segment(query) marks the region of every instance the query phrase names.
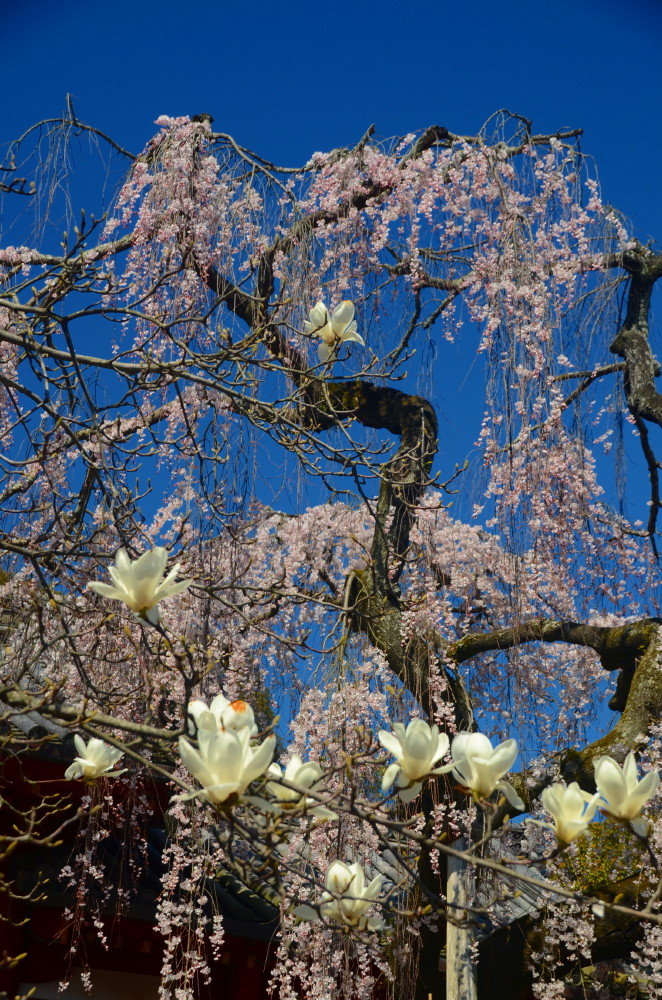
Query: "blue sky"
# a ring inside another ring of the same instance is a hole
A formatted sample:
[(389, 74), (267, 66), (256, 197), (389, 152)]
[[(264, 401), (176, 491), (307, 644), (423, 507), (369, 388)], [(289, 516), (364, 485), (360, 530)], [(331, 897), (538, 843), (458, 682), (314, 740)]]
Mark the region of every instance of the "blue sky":
[(475, 132), (491, 113), (503, 106), (533, 119), (538, 132), (568, 126), (585, 128), (584, 149), (596, 157), (605, 197), (632, 219), (639, 238), (662, 237), (659, 179), (662, 144), (660, 69), (662, 45), (662, 6), (655, 0), (633, 0), (626, 6), (613, 0), (556, 0), (551, 5), (522, 0), (479, 0), (463, 5), (442, 0), (326, 3), (202, 0), (193, 3), (77, 0), (32, 0), (28, 6), (5, 2), (2, 18), (5, 97), (0, 138), (8, 140), (39, 118), (56, 116), (65, 108), (65, 94), (71, 92), (78, 116), (108, 132), (133, 151), (139, 151), (153, 132), (152, 121), (160, 114), (212, 113), (216, 127), (273, 160), (293, 164), (305, 161), (313, 150), (350, 145), (374, 122), (378, 135), (401, 134), (438, 123), (457, 133)]

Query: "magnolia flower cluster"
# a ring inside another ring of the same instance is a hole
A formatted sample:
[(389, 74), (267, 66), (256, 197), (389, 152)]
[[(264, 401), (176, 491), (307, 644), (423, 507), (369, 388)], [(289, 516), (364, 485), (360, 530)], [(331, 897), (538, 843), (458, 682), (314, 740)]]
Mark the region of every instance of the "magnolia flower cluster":
[(304, 323), (304, 333), (320, 337), (321, 342), (318, 348), (318, 355), (320, 362), (324, 363), (334, 356), (342, 342), (353, 341), (364, 346), (364, 339), (358, 334), (356, 322), (354, 318), (355, 310), (354, 304), (350, 300), (345, 300), (336, 307), (331, 315), (322, 301), (318, 301), (309, 314), (309, 320)]
[(431, 775), (443, 774), (451, 769), (451, 765), (434, 768), (434, 764), (446, 755), (449, 749), (449, 739), (445, 733), (440, 733), (436, 725), (430, 727), (424, 720), (414, 719), (406, 727), (401, 723), (394, 723), (394, 734), (381, 729), (378, 734), (378, 740), (396, 759), (396, 763), (390, 765), (385, 771), (382, 782), (382, 791), (387, 792), (397, 777), (399, 789), (399, 796), (403, 802), (409, 802), (418, 794), (422, 787), (422, 779)]
[(325, 891), (317, 905), (303, 904), (295, 908), (296, 915), (303, 919), (314, 921), (320, 919), (359, 931), (380, 929), (384, 922), (379, 918), (367, 916), (368, 911), (379, 896), (384, 878), (378, 874), (366, 887), (363, 866), (357, 862), (349, 864), (335, 860), (328, 868), (325, 881)]
[(188, 729), (192, 736), (204, 729), (234, 731), (247, 728), (251, 737), (257, 735), (257, 729), (252, 708), (240, 698), (231, 702), (220, 692), (214, 697), (208, 707), (204, 701), (197, 699), (188, 703)]
[(202, 787), (177, 798), (181, 800), (197, 798), (215, 805), (225, 804), (232, 796), (241, 796), (251, 782), (264, 774), (272, 760), (276, 745), (276, 736), (270, 735), (257, 747), (250, 746), (251, 734), (248, 725), (235, 730), (204, 728), (198, 729), (198, 750), (184, 737), (179, 738), (179, 753), (185, 766)]
[(230, 702), (220, 692), (208, 705), (202, 700), (190, 701), (188, 708), (188, 731), (197, 737), (197, 749), (184, 737), (180, 737), (179, 748), (183, 763), (203, 788), (181, 796), (180, 800), (197, 797), (217, 805), (226, 802), (233, 796), (241, 796), (252, 781), (266, 773), (271, 779), (264, 788), (271, 799), (253, 798), (248, 800), (270, 812), (289, 812), (304, 809), (319, 819), (336, 819), (336, 814), (305, 793), (316, 790), (323, 773), (317, 762), (304, 762), (299, 755), (290, 753), (290, 759), (283, 771), (279, 765), (271, 763), (275, 749), (275, 736), (268, 736), (260, 746), (252, 747), (249, 740), (258, 734), (253, 709), (241, 699)]
[(451, 753), (453, 760), (453, 774), (459, 784), (469, 790), (475, 799), (483, 799), (488, 797), (496, 790), (502, 791), (509, 803), (518, 809), (524, 809), (525, 805), (510, 782), (504, 779), (504, 775), (510, 770), (518, 754), (517, 742), (513, 739), (506, 740), (493, 749), (490, 740), (481, 733), (460, 732), (454, 737), (451, 748)]
[(642, 808), (655, 792), (659, 784), (659, 772), (654, 768), (639, 781), (636, 761), (633, 753), (628, 753), (622, 768), (613, 758), (607, 756), (597, 759), (594, 764), (595, 781), (597, 790), (593, 795), (582, 790), (576, 781), (566, 787), (559, 783), (554, 784), (544, 790), (541, 797), (543, 806), (554, 820), (553, 824), (536, 821), (531, 821), (554, 830), (560, 844), (568, 844), (585, 831), (593, 819), (597, 809), (614, 819), (628, 823), (638, 836), (645, 837), (649, 831), (649, 823), (641, 814)]
[[(397, 760), (384, 771), (382, 791), (387, 792), (397, 778), (401, 800), (408, 803), (418, 794), (426, 777), (452, 772), (457, 783), (477, 800), (485, 799), (500, 790), (512, 806), (520, 810), (526, 807), (513, 786), (504, 777), (513, 765), (518, 753), (517, 742), (511, 738), (493, 748), (489, 739), (481, 733), (459, 732), (450, 744), (447, 736), (421, 720), (414, 720), (406, 727), (398, 722), (394, 726), (394, 734), (381, 730), (378, 734), (379, 741)], [(648, 834), (649, 823), (641, 814), (642, 808), (655, 792), (659, 784), (659, 772), (653, 769), (640, 781), (634, 754), (629, 753), (622, 768), (611, 757), (602, 757), (594, 763), (596, 790), (594, 794), (583, 791), (575, 781), (567, 787), (560, 783), (553, 784), (542, 792), (542, 806), (553, 818), (553, 824), (532, 820), (555, 831), (559, 843), (568, 844), (586, 830), (598, 809), (612, 818), (629, 823), (634, 832), (643, 837)], [(433, 766), (450, 751), (451, 762), (438, 767)]]
[(125, 772), (126, 768), (118, 770), (112, 770), (114, 766), (123, 756), (122, 751), (115, 749), (100, 739), (92, 737), (87, 745), (79, 735), (75, 733), (74, 742), (79, 755), (67, 769), (64, 776), (67, 779), (75, 779), (82, 778), (90, 781), (102, 776), (109, 776), (116, 777)]
[[(316, 791), (323, 773), (320, 765), (314, 762), (304, 762), (298, 754), (291, 754), (284, 771), (272, 761), (276, 745), (276, 737), (269, 734), (261, 744), (254, 746), (251, 741), (258, 733), (252, 708), (241, 699), (230, 701), (220, 692), (209, 705), (198, 699), (189, 702), (187, 724), (189, 732), (197, 739), (197, 749), (185, 736), (179, 738), (179, 751), (182, 762), (202, 787), (176, 797), (181, 801), (197, 798), (215, 805), (221, 805), (241, 796), (252, 782), (267, 773), (271, 779), (265, 787), (272, 800), (252, 799), (254, 803), (272, 812), (290, 812), (303, 809), (319, 819), (335, 819), (337, 815), (307, 793)], [(82, 777), (89, 781), (112, 772), (113, 777), (124, 771), (110, 771), (123, 754), (94, 737), (87, 746), (77, 734), (74, 738), (79, 755), (65, 773), (65, 777), (70, 779)]]
[(251, 782), (263, 775), (271, 763), (276, 745), (275, 736), (270, 735), (257, 747), (251, 746), (251, 740), (257, 733), (253, 710), (241, 698), (231, 702), (220, 692), (208, 706), (203, 700), (190, 701), (188, 708), (188, 729), (198, 740), (197, 750), (185, 736), (179, 738), (179, 754), (185, 766), (203, 788), (177, 797), (181, 800), (197, 798), (215, 805), (226, 803), (233, 796), (241, 796)]
[(102, 596), (125, 603), (138, 617), (156, 626), (160, 622), (159, 601), (180, 593), (189, 587), (192, 582), (190, 579), (174, 583), (180, 567), (178, 562), (164, 578), (168, 555), (167, 549), (160, 547), (156, 547), (134, 560), (130, 559), (125, 549), (120, 549), (116, 556), (114, 566), (109, 567), (109, 573), (114, 585), (96, 581), (88, 583), (88, 587)]
[(266, 790), (273, 798), (272, 811), (290, 811), (304, 808), (318, 819), (337, 819), (336, 814), (322, 805), (315, 799), (304, 794), (308, 791), (316, 791), (323, 774), (320, 764), (313, 762), (304, 762), (298, 754), (292, 754), (284, 770), (278, 764), (270, 764), (267, 774), (276, 780), (269, 781), (266, 786)]
[(633, 753), (628, 753), (622, 768), (611, 757), (604, 757), (597, 760), (594, 766), (596, 786), (604, 802), (603, 811), (615, 819), (628, 821), (633, 830), (640, 836), (648, 835), (649, 824), (640, 814), (645, 803), (653, 796), (659, 785), (659, 772), (654, 768), (639, 781), (636, 761)]
[(599, 798), (598, 794), (591, 795), (583, 791), (575, 781), (566, 787), (560, 783), (556, 783), (544, 789), (541, 798), (544, 809), (551, 814), (555, 823), (551, 824), (535, 820), (531, 822), (553, 829), (559, 842), (563, 844), (568, 844), (584, 831), (592, 820), (596, 811)]
[[(422, 720), (413, 720), (406, 728), (400, 723), (394, 724), (394, 734), (381, 730), (378, 734), (379, 742), (396, 757), (396, 762), (386, 769), (382, 783), (382, 790), (387, 792), (397, 777), (400, 797), (403, 802), (410, 802), (419, 793), (424, 777), (452, 772), (458, 783), (477, 799), (487, 798), (496, 790), (502, 791), (513, 806), (522, 810), (524, 804), (511, 784), (503, 778), (516, 759), (518, 751), (516, 740), (510, 739), (493, 748), (489, 739), (481, 733), (460, 732), (454, 738), (451, 745), (446, 733), (439, 733), (437, 725), (431, 727)], [(452, 758), (450, 763), (437, 767), (432, 766), (449, 752)]]

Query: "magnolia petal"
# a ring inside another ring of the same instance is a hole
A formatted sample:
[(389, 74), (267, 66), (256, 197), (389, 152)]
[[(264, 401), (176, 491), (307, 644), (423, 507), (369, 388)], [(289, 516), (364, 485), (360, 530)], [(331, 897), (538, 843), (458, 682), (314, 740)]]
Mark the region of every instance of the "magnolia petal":
[(439, 733), (437, 737), (437, 747), (431, 758), (430, 764), (434, 764), (448, 753), (450, 742), (446, 733)]
[(118, 593), (122, 594), (122, 599), (128, 601), (133, 601), (133, 591), (127, 586), (126, 581), (129, 575), (119, 571), (116, 566), (108, 566), (108, 572)]
[(379, 896), (384, 880), (384, 876), (380, 874), (374, 877), (362, 893), (363, 898), (373, 901)]
[(509, 781), (503, 779), (498, 782), (496, 787), (503, 792), (509, 803), (516, 809), (525, 809), (525, 804), (513, 786)]
[(335, 332), (339, 335), (354, 321), (355, 309), (353, 302), (350, 300), (343, 300), (334, 310), (330, 320)]
[(251, 761), (245, 769), (244, 774), (246, 785), (264, 773), (271, 762), (276, 748), (276, 736), (271, 733), (255, 751)]
[(138, 616), (143, 618), (151, 624), (155, 626), (159, 624), (161, 617), (158, 605), (154, 605), (154, 606), (146, 610), (143, 615)]
[(406, 804), (412, 801), (418, 795), (422, 788), (422, 782), (414, 782), (413, 784), (407, 787), (399, 789), (398, 794), (402, 802)]
[(323, 774), (321, 766), (315, 762), (308, 762), (300, 766), (296, 772), (294, 778), (295, 783), (308, 789), (312, 788), (315, 782), (319, 781)]
[(637, 785), (639, 776), (638, 773), (638, 768), (635, 756), (633, 752), (629, 752), (626, 757), (623, 766), (623, 772), (626, 788), (633, 790)]
[(155, 594), (164, 572), (167, 559), (167, 550), (161, 547), (157, 547), (142, 554), (133, 564), (125, 580), (121, 580), (123, 585), (131, 595), (133, 602), (132, 609), (138, 611), (150, 608), (156, 599)]
[(341, 861), (335, 860), (328, 868), (325, 882), (326, 888), (329, 892), (336, 894), (343, 894), (349, 887), (353, 878), (353, 873), (350, 867)]
[[(162, 588), (166, 588), (170, 585), (173, 584), (180, 569), (180, 563), (178, 562), (170, 570), (160, 583), (158, 583), (157, 592)], [(156, 579), (157, 583), (160, 577), (157, 577)]]
[(454, 760), (452, 766), (453, 775), (459, 784), (467, 788), (471, 788), (473, 777), (473, 772), (468, 760)]
[(326, 306), (322, 301), (318, 301), (316, 305), (309, 311), (309, 324), (316, 330), (326, 325), (329, 321), (329, 314)]
[(175, 596), (187, 589), (193, 581), (190, 577), (177, 583), (170, 583), (166, 588), (165, 583), (156, 588), (154, 599), (158, 601), (166, 598)]
[(407, 728), (404, 738), (401, 742), (402, 750), (403, 764), (409, 772), (412, 764), (412, 777), (418, 777), (422, 774), (413, 774), (413, 768), (424, 767), (423, 773), (426, 773), (438, 741), (438, 730), (436, 726), (431, 728), (424, 720), (413, 720)]
[(284, 770), (285, 776), (289, 773), (294, 774), (298, 772), (298, 770), (304, 766), (304, 762), (300, 755), (295, 753), (291, 753)]
[(382, 792), (386, 793), (390, 789), (394, 782), (400, 771), (400, 765), (397, 763), (393, 763), (385, 770), (382, 781), (381, 788)]
[(340, 338), (341, 343), (349, 342), (356, 342), (365, 347), (365, 343), (362, 337), (357, 333), (349, 333), (347, 334), (343, 334)]
[(225, 782), (207, 786), (200, 791), (212, 802), (217, 804), (225, 802), (230, 795), (241, 792), (243, 790), (238, 782)]
[(402, 749), (401, 742), (397, 737), (385, 730), (380, 730), (377, 735), (379, 741), (383, 747), (399, 760), (402, 758)]
[(626, 781), (623, 772), (615, 760), (610, 757), (602, 757), (595, 762), (594, 769), (596, 785), (603, 798), (616, 810), (627, 795)]
[(585, 815), (586, 794), (580, 788), (577, 782), (572, 782), (565, 791), (562, 803), (565, 814), (572, 820), (578, 819)]
[(220, 720), (223, 728), (232, 731), (238, 731), (246, 727), (250, 735), (257, 733), (253, 710), (247, 703), (239, 699), (228, 704), (226, 708), (221, 712)]
[(102, 740), (96, 737), (91, 737), (87, 746), (87, 755), (90, 760), (94, 760), (101, 757), (102, 758), (106, 756), (105, 751), (111, 749)]
[(359, 898), (363, 898), (365, 885), (364, 872), (362, 866), (355, 862), (350, 866), (353, 872), (352, 884), (350, 886), (350, 891), (352, 895)]
[(217, 720), (214, 714), (210, 710), (205, 710), (199, 714), (195, 721), (199, 730), (200, 729), (217, 730), (218, 728)]
[(311, 815), (322, 821), (332, 821), (338, 818), (337, 814), (333, 811), (323, 806), (315, 805), (310, 811)]
[(647, 819), (642, 816), (637, 816), (629, 820), (629, 824), (630, 826), (637, 836), (645, 839), (649, 836), (651, 824)]
[(509, 739), (498, 745), (493, 751), (489, 761), (490, 767), (493, 773), (499, 772), (501, 776), (509, 771), (518, 755), (518, 748), (517, 741), (513, 739)]
[(200, 699), (193, 699), (189, 701), (187, 708), (187, 715), (190, 716), (193, 721), (197, 722), (197, 720), (202, 713), (210, 711), (210, 710), (206, 703)]
[(87, 588), (92, 590), (98, 594), (105, 597), (116, 600), (124, 600), (126, 595), (125, 592), (119, 590), (118, 588), (102, 582), (92, 581), (87, 584)]
[(125, 548), (120, 548), (115, 559), (115, 563), (118, 569), (123, 573), (130, 572), (131, 568), (131, 561)]
[(452, 760), (451, 762), (445, 765), (433, 769), (428, 773), (431, 775), (441, 775), (446, 774), (455, 769), (455, 764)]
[(202, 785), (207, 785), (212, 783), (214, 779), (212, 775), (202, 759), (200, 754), (184, 737), (180, 737), (178, 746), (179, 748), (179, 754), (185, 767), (198, 781)]
[(342, 342), (356, 342), (365, 347), (365, 340), (360, 336), (356, 330), (352, 331), (351, 330), (345, 332), (341, 337)]
[(562, 808), (559, 793), (562, 789), (561, 784), (557, 784), (544, 788), (541, 795), (542, 806), (553, 815), (558, 814)]
[(164, 573), (168, 556), (167, 550), (163, 547), (157, 546), (142, 554), (133, 564), (132, 571), (140, 580), (160, 580)]
[(659, 782), (659, 774), (656, 769), (648, 772), (640, 782), (638, 778), (638, 770), (634, 753), (627, 754), (622, 770), (613, 758), (603, 757), (596, 761), (594, 765), (597, 789), (607, 804), (605, 810), (616, 818), (635, 819), (648, 799), (654, 794)]
[(482, 733), (475, 733), (462, 731), (454, 736), (451, 747), (451, 752), (454, 759), (457, 763), (461, 758), (465, 758), (470, 754), (476, 756), (483, 756), (491, 754), (493, 750), (490, 740)]
[(630, 794), (629, 799), (630, 803), (634, 810), (639, 811), (643, 806), (653, 795), (658, 787), (660, 779), (659, 772), (655, 769), (647, 773), (638, 783), (636, 787)]
[(201, 757), (206, 763), (209, 770), (213, 776), (212, 781), (203, 782), (204, 784), (221, 783), (234, 781), (242, 773), (246, 756), (248, 734), (243, 735), (241, 731), (232, 733), (221, 730), (208, 730), (204, 729), (199, 731), (198, 736)]
[(318, 349), (318, 357), (320, 362), (323, 363), (327, 362), (331, 358), (335, 352), (335, 345), (330, 346), (323, 341), (319, 344)]
[(223, 711), (228, 707), (230, 703), (226, 697), (222, 693), (218, 693), (213, 699), (210, 704), (209, 709), (218, 719), (221, 716)]

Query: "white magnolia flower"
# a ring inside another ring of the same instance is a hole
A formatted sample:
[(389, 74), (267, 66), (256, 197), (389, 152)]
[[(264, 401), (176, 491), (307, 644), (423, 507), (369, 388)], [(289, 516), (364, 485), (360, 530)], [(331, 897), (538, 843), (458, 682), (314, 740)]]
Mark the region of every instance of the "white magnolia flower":
[(92, 780), (104, 775), (115, 777), (125, 772), (128, 769), (111, 770), (123, 755), (122, 751), (115, 749), (100, 739), (92, 737), (87, 745), (79, 735), (75, 733), (74, 742), (79, 755), (65, 772), (64, 778), (69, 779), (84, 778), (88, 780)]
[(208, 707), (205, 701), (197, 699), (190, 701), (188, 707), (188, 730), (193, 736), (201, 729), (237, 731), (242, 728), (248, 728), (251, 738), (257, 734), (258, 728), (255, 722), (253, 710), (247, 703), (240, 699), (230, 702), (220, 692), (212, 701)]
[(596, 811), (599, 798), (598, 794), (591, 795), (580, 788), (577, 782), (573, 782), (567, 787), (560, 783), (556, 783), (544, 789), (541, 796), (543, 807), (553, 816), (554, 824), (531, 820), (538, 825), (547, 827), (554, 830), (559, 841), (564, 844), (568, 844), (586, 830)]
[(319, 764), (315, 762), (308, 762), (304, 763), (299, 755), (293, 754), (283, 771), (279, 765), (274, 763), (269, 766), (267, 774), (276, 779), (283, 779), (289, 783), (298, 786), (299, 790), (286, 787), (278, 781), (267, 782), (266, 789), (276, 801), (276, 809), (298, 808), (305, 805), (310, 813), (320, 819), (333, 819), (337, 818), (335, 813), (321, 805), (314, 799), (305, 795), (305, 791), (315, 790), (315, 786), (322, 777), (323, 772)]
[(606, 803), (604, 811), (616, 819), (628, 820), (633, 829), (641, 836), (647, 836), (649, 827), (648, 821), (641, 816), (641, 808), (654, 795), (659, 783), (659, 772), (655, 769), (648, 772), (643, 779), (639, 780), (636, 761), (633, 753), (628, 753), (622, 769), (612, 757), (602, 757), (595, 761), (594, 765), (596, 788)]
[(383, 747), (395, 756), (397, 762), (389, 766), (384, 773), (382, 784), (382, 791), (387, 792), (397, 777), (400, 789), (398, 794), (403, 802), (409, 802), (418, 794), (422, 786), (421, 779), (431, 774), (441, 774), (451, 770), (452, 764), (437, 768), (432, 766), (447, 753), (449, 748), (449, 739), (445, 733), (440, 733), (436, 725), (430, 727), (424, 720), (415, 719), (406, 727), (401, 723), (394, 723), (394, 734), (381, 729), (378, 734), (378, 738)]
[(328, 868), (325, 882), (326, 890), (316, 908), (306, 903), (295, 909), (296, 915), (307, 920), (316, 920), (320, 919), (358, 930), (378, 930), (384, 925), (382, 919), (366, 916), (367, 912), (378, 897), (383, 883), (383, 875), (377, 875), (366, 887), (363, 866), (359, 863), (346, 864), (340, 861), (334, 861)]
[(224, 803), (232, 794), (241, 795), (252, 781), (264, 774), (272, 760), (276, 744), (276, 737), (270, 734), (258, 747), (250, 747), (250, 729), (246, 726), (236, 730), (227, 730), (204, 728), (198, 730), (199, 749), (195, 749), (185, 737), (179, 737), (179, 752), (185, 766), (204, 788), (200, 790), (177, 797), (184, 800), (196, 797), (215, 804)]
[(125, 549), (119, 549), (115, 559), (115, 565), (108, 568), (114, 586), (100, 582), (89, 582), (88, 587), (104, 597), (122, 601), (138, 616), (153, 624), (158, 624), (160, 617), (158, 603), (165, 598), (179, 594), (191, 584), (192, 579), (173, 583), (179, 571), (178, 562), (163, 579), (168, 557), (168, 551), (162, 547), (156, 547), (134, 560), (130, 559)]
[(364, 341), (357, 331), (357, 326), (354, 318), (355, 308), (353, 302), (344, 299), (334, 310), (330, 317), (326, 305), (319, 300), (309, 314), (309, 320), (304, 323), (304, 333), (317, 335), (321, 340), (318, 350), (319, 361), (324, 362), (329, 360), (337, 350), (340, 344), (347, 341), (354, 341), (364, 346)]
[(513, 739), (507, 740), (493, 748), (490, 740), (483, 733), (460, 732), (452, 739), (451, 754), (453, 761), (453, 775), (460, 784), (469, 789), (476, 798), (487, 798), (497, 789), (503, 792), (507, 799), (515, 808), (523, 809), (525, 805), (510, 782), (502, 778), (511, 768), (518, 754), (517, 742)]

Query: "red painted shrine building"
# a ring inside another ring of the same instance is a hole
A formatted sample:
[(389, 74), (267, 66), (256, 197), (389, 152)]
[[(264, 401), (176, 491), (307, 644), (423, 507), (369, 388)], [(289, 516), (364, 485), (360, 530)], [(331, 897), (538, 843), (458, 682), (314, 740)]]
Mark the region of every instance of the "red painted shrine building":
[[(148, 795), (151, 811), (146, 832), (146, 856), (135, 884), (127, 894), (122, 914), (118, 917), (118, 891), (126, 853), (117, 836), (106, 837), (102, 845), (100, 899), (90, 907), (76, 908), (76, 889), (67, 886), (61, 872), (81, 852), (80, 821), (76, 816), (82, 797), (90, 792), (85, 782), (64, 780), (64, 773), (74, 754), (61, 744), (25, 742), (23, 747), (13, 745), (0, 756), (0, 994), (12, 998), (33, 990), (33, 1000), (48, 1000), (61, 996), (68, 1000), (81, 1000), (86, 995), (80, 971), (90, 972), (94, 1000), (157, 1000), (165, 942), (155, 925), (156, 905), (161, 890), (162, 854), (167, 841), (164, 812), (172, 790), (154, 781)], [(215, 911), (222, 915), (225, 934), (220, 956), (206, 955), (211, 974), (210, 984), (196, 983), (196, 994), (201, 998), (222, 996), (226, 1000), (261, 1000), (266, 999), (276, 922), (276, 910), (249, 891), (236, 892), (231, 879), (206, 884)], [(59, 991), (61, 982), (71, 983), (65, 993)], [(31, 837), (24, 836), (34, 819)], [(55, 843), (38, 843), (52, 838), (56, 830)], [(75, 911), (81, 919), (71, 919)]]

